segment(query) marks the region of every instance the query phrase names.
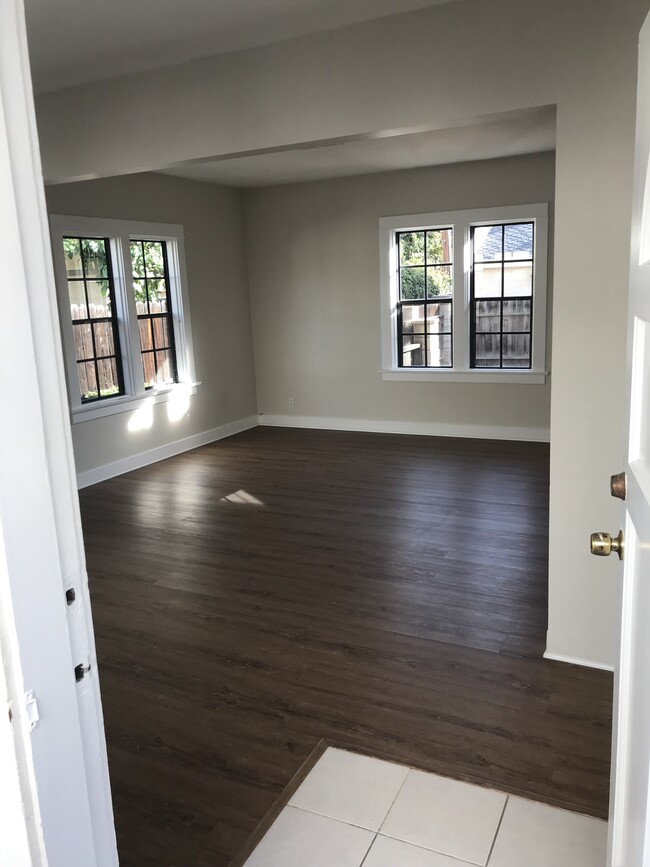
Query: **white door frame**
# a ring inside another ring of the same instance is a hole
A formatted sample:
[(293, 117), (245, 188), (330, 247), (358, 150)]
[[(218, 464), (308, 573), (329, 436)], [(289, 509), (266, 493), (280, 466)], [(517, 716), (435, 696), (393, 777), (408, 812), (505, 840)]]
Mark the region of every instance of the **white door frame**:
[[(114, 867), (118, 862), (115, 840), (103, 722), (63, 366), (51, 254), (31, 82), (22, 0), (1, 0), (0, 9), (0, 253), (2, 262), (0, 336), (0, 681), (0, 763), (10, 782), (0, 799), (0, 863), (48, 865), (52, 867)], [(40, 719), (33, 728), (29, 723), (25, 694), (33, 690)], [(77, 684), (74, 667), (80, 664), (90, 669)], [(65, 591), (74, 587), (76, 601), (66, 605)]]

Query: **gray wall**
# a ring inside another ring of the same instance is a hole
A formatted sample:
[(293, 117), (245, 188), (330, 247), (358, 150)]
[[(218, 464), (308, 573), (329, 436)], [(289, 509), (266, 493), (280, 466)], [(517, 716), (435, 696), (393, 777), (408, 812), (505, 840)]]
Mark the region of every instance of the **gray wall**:
[(133, 432), (127, 429), (131, 411), (75, 424), (72, 429), (77, 471), (83, 472), (257, 414), (249, 297), (247, 281), (241, 196), (238, 191), (156, 174), (141, 174), (51, 187), (46, 188), (48, 211), (52, 213), (183, 224), (184, 230), (196, 376), (203, 383), (190, 399), (190, 411), (181, 420), (169, 422), (165, 403), (154, 406), (154, 423), (150, 428)]
[[(481, 428), (494, 427), (505, 437), (514, 428), (522, 438), (549, 439), (551, 385), (505, 384), (383, 382), (379, 372), (381, 365), (379, 274), (379, 217), (386, 216), (549, 201), (552, 225), (554, 190), (554, 154), (543, 154), (253, 190), (245, 193), (246, 232), (256, 364), (258, 407), (261, 414), (343, 420), (375, 420), (424, 424), (434, 433), (456, 427), (461, 435), (480, 435)], [(289, 397), (295, 398), (295, 409), (288, 409)]]

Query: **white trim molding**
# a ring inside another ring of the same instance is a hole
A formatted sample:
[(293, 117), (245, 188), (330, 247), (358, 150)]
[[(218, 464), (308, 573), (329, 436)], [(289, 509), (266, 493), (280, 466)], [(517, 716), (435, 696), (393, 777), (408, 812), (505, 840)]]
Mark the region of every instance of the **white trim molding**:
[(265, 414), (261, 413), (258, 418), (260, 426), (277, 426), (298, 428), (399, 434), (429, 436), (489, 439), (512, 441), (550, 442), (550, 432), (548, 428), (509, 427), (485, 425), (453, 424), (433, 422), (412, 422), (397, 420), (351, 419)]
[(458, 383), (467, 382), (475, 383), (480, 382), (486, 382), (494, 384), (518, 384), (537, 385), (545, 383), (549, 372), (527, 370), (516, 372), (510, 369), (501, 371), (487, 369), (467, 371), (399, 368), (380, 370), (383, 381), (434, 382), (454, 382)]
[(80, 489), (196, 448), (228, 437), (259, 425), (257, 416), (250, 417), (234, 421), (206, 431), (186, 437), (134, 455), (77, 474), (77, 485)]
[(143, 396), (126, 395), (106, 401), (101, 401), (79, 410), (71, 410), (71, 424), (77, 424), (89, 421), (109, 415), (117, 414), (123, 412), (133, 412), (146, 405), (153, 405), (173, 401), (176, 396), (180, 394), (190, 396), (196, 394), (201, 383), (176, 383), (157, 388), (153, 388)]
[(614, 666), (610, 664), (582, 658), (553, 653), (547, 650), (543, 655), (545, 659), (552, 661), (568, 664), (597, 669), (610, 672), (614, 672)]

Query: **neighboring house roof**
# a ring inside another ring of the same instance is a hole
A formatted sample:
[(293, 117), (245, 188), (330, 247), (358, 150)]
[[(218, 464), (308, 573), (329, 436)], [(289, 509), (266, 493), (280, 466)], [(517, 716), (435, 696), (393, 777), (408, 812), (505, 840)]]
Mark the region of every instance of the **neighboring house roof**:
[[(505, 225), (504, 258), (532, 258), (533, 246), (533, 223), (523, 223)], [(491, 228), (480, 244), (475, 244), (475, 259), (480, 260), (500, 260), (502, 255), (502, 234), (503, 228), (500, 224)]]

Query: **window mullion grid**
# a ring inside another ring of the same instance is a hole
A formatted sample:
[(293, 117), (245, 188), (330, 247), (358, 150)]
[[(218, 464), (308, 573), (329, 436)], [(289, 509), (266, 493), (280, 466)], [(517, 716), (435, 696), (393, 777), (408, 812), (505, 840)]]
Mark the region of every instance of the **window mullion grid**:
[[(95, 371), (97, 395), (98, 399), (101, 395), (99, 373), (97, 361), (97, 353), (94, 329), (93, 320), (90, 314), (90, 306), (87, 285), (86, 264), (82, 240), (82, 237), (78, 238), (79, 248), (82, 265), (82, 271), (84, 292), (84, 296), (86, 303), (87, 318), (89, 325), (93, 354), (93, 364)], [(106, 251), (108, 260), (108, 248)]]
[(139, 242), (141, 246), (144, 278), (147, 310), (147, 319), (150, 332), (152, 349), (151, 353), (154, 367), (154, 380), (152, 387), (158, 383), (158, 365), (155, 329), (151, 309), (151, 298), (149, 288), (149, 277), (147, 273), (147, 269), (145, 255), (145, 244), (144, 239)]
[[(160, 367), (157, 353), (166, 352), (170, 365), (170, 375), (173, 382), (178, 382), (178, 369), (174, 323), (173, 318), (175, 306), (172, 302), (172, 296), (171, 277), (168, 256), (168, 242), (164, 240), (156, 240), (161, 246), (163, 261), (163, 276), (148, 273), (145, 260), (145, 247), (146, 239), (134, 241), (140, 245), (143, 265), (143, 276), (146, 298), (146, 313), (137, 315), (138, 321), (147, 320), (150, 330), (152, 349), (140, 349), (144, 368), (144, 358), (147, 354), (152, 356), (155, 382), (150, 387), (156, 384)], [(151, 293), (149, 287), (150, 282), (158, 282), (164, 280), (166, 303), (166, 311), (159, 313), (152, 312), (151, 305)], [(168, 340), (166, 345), (160, 347), (157, 342), (155, 324), (155, 320), (164, 320), (166, 324)], [(143, 388), (147, 389), (145, 381)]]
[(429, 355), (428, 346), (429, 348), (428, 315), (428, 256), (427, 251), (428, 231), (424, 229), (423, 251), (424, 249), (424, 307), (423, 311), (424, 317), (423, 321), (424, 327), (424, 367), (429, 368)]
[(503, 344), (504, 340), (503, 325), (503, 312), (505, 292), (505, 224), (501, 228), (501, 289), (500, 312), (500, 363), (499, 367), (503, 369)]
[[(400, 298), (397, 303), (397, 337), (398, 359), (398, 366), (403, 368), (403, 322), (402, 305), (403, 303)], [(399, 269), (398, 267), (398, 281), (399, 279)]]
[(476, 369), (476, 309), (475, 286), (475, 270), (474, 239), (475, 227), (471, 226), (468, 229), (468, 242), (465, 246), (464, 250), (469, 250), (469, 267), (465, 269), (468, 276), (468, 304), (469, 314), (468, 318), (469, 342), (469, 348), (468, 369)]
[[(104, 245), (107, 267), (107, 278), (93, 277), (93, 281), (107, 282), (111, 298), (111, 317), (97, 317), (91, 316), (87, 282), (90, 278), (86, 270), (86, 258), (83, 245), (84, 238), (75, 236), (78, 242), (82, 267), (82, 280), (77, 282), (83, 282), (87, 314), (85, 322), (89, 327), (91, 339), (93, 358), (77, 362), (77, 371), (79, 363), (88, 364), (92, 362), (95, 372), (95, 381), (97, 393), (96, 398), (83, 399), (83, 395), (79, 395), (82, 404), (101, 400), (111, 396), (102, 396), (101, 389), (98, 360), (111, 359), (115, 360), (115, 369), (117, 378), (118, 396), (124, 395), (125, 391), (121, 360), (121, 348), (116, 306), (114, 273), (113, 268), (113, 255), (109, 238), (101, 238)], [(95, 322), (111, 323), (114, 353), (107, 356), (98, 357), (95, 329)], [(73, 321), (73, 336), (75, 323)]]
[(530, 301), (529, 324), (529, 359), (528, 368), (532, 370), (533, 364), (533, 338), (535, 295), (535, 282), (536, 260), (535, 253), (536, 237), (537, 233), (536, 228), (536, 224), (533, 220), (532, 225), (533, 240), (532, 247), (531, 274), (531, 281), (530, 290), (531, 294)]

